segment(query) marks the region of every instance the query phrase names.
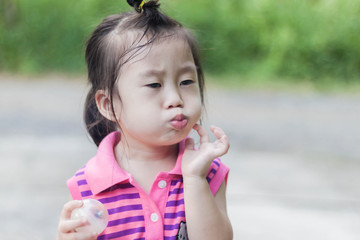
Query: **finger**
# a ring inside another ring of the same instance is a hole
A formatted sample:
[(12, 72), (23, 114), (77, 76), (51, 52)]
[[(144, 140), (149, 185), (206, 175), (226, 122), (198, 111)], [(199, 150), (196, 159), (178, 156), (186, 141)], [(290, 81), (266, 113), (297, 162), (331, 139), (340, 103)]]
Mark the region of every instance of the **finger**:
[(195, 140), (191, 138), (187, 138), (185, 141), (185, 149), (190, 150), (194, 150), (195, 145), (194, 141)]
[(59, 225), (59, 231), (63, 233), (66, 233), (75, 232), (75, 229), (78, 228), (85, 226), (89, 224), (88, 220), (85, 218), (79, 218), (81, 219), (72, 220), (68, 220), (62, 221)]
[(218, 139), (222, 142), (229, 144), (229, 141), (224, 131), (220, 128), (213, 125), (212, 127), (211, 125), (211, 130), (217, 138)]
[(220, 128), (216, 126), (212, 125), (210, 128), (210, 129), (218, 139), (220, 139), (224, 136), (226, 136), (225, 132)]
[(209, 142), (209, 137), (207, 133), (204, 128), (199, 125), (200, 124), (195, 124), (193, 128), (195, 130), (196, 130), (200, 137), (200, 144), (207, 143)]
[(229, 141), (224, 131), (220, 128), (215, 126), (211, 126), (211, 130), (218, 139), (218, 144), (216, 145), (220, 147), (223, 149), (223, 153), (221, 154), (225, 154), (228, 150), (230, 146)]
[(78, 200), (74, 200), (66, 203), (63, 208), (61, 214), (61, 219), (70, 219), (71, 215), (71, 213), (74, 209), (82, 207), (83, 203), (83, 202)]

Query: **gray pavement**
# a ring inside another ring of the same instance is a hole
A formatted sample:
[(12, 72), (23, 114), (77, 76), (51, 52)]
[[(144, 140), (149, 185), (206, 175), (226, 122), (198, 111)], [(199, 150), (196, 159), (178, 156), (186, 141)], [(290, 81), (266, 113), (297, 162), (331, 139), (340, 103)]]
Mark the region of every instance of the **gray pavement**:
[[(209, 87), (206, 123), (216, 124), (224, 128), (231, 140), (231, 151), (222, 159), (231, 169), (228, 187), (228, 210), (234, 229), (234, 239), (257, 240), (356, 240), (360, 238), (360, 96), (325, 95), (313, 93), (292, 94), (287, 92), (242, 90), (238, 91), (225, 90)], [(86, 136), (81, 117), (83, 103), (87, 90), (85, 79), (60, 76), (44, 76), (38, 79), (26, 79), (12, 76), (0, 75), (0, 196), (0, 239), (8, 240), (29, 239), (55, 239), (58, 218), (62, 205), (70, 198), (64, 182), (95, 153), (96, 149)]]

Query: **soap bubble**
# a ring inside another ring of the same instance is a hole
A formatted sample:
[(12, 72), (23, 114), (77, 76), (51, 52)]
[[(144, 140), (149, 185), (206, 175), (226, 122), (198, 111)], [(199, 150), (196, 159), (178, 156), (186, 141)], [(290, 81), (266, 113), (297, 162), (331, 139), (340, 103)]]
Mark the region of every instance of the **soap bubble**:
[(94, 199), (87, 199), (83, 200), (83, 206), (72, 211), (71, 218), (72, 219), (86, 218), (88, 220), (89, 224), (85, 226), (76, 229), (77, 232), (96, 232), (99, 234), (104, 231), (108, 223), (108, 212), (105, 206), (100, 202)]

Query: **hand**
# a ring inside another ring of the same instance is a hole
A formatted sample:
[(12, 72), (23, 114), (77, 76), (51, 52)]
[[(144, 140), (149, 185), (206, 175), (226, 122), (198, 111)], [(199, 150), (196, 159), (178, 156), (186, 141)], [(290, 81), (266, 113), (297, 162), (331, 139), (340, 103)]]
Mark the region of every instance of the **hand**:
[(226, 154), (229, 148), (229, 142), (227, 137), (221, 128), (212, 125), (210, 129), (217, 138), (218, 139), (211, 143), (207, 133), (200, 125), (196, 124), (192, 129), (196, 130), (200, 137), (200, 146), (198, 151), (194, 150), (194, 140), (191, 138), (186, 139), (185, 146), (185, 151), (182, 160), (182, 173), (184, 178), (189, 177), (197, 177), (206, 178), (206, 175), (211, 164), (214, 159), (223, 155)]
[(58, 227), (58, 233), (57, 240), (95, 240), (97, 237), (97, 233), (78, 232), (77, 233), (75, 229), (86, 225), (90, 223), (84, 218), (83, 219), (71, 220), (71, 213), (74, 209), (82, 207), (83, 202), (81, 201), (70, 201), (64, 205), (61, 215)]

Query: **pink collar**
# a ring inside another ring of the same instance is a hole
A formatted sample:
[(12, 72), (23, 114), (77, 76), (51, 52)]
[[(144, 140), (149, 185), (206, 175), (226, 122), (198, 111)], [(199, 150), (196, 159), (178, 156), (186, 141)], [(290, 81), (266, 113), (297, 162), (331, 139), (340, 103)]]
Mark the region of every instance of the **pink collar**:
[[(131, 175), (122, 169), (121, 169), (116, 160), (114, 153), (114, 147), (118, 144), (121, 139), (121, 133), (117, 131), (118, 132), (113, 132), (108, 135), (103, 139), (98, 148), (96, 156), (89, 160), (89, 161), (86, 165), (86, 169), (85, 171), (87, 183), (89, 184), (91, 190), (94, 195), (99, 193), (119, 183), (126, 181), (130, 179)], [(185, 143), (185, 139), (179, 143), (179, 153), (175, 167), (169, 172), (166, 174), (178, 175), (182, 175), (181, 168), (181, 161), (184, 151)]]

